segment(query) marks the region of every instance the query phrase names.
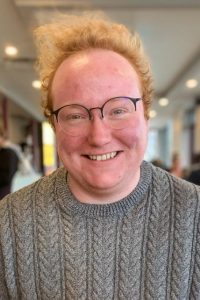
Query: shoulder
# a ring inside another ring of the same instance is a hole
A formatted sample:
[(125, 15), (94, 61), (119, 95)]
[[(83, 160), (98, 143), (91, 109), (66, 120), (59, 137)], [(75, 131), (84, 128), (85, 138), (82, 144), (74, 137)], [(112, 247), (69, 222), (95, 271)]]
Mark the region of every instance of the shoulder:
[(1, 212), (5, 210), (6, 209), (12, 210), (13, 206), (16, 209), (23, 210), (25, 206), (32, 203), (36, 198), (40, 198), (42, 200), (41, 201), (46, 198), (47, 200), (52, 191), (54, 190), (57, 178), (60, 177), (65, 176), (66, 170), (65, 172), (64, 168), (59, 168), (51, 174), (47, 176), (45, 176), (41, 178), (35, 182), (13, 193), (8, 195), (0, 201), (0, 215), (1, 217)]
[(156, 192), (162, 194), (165, 192), (169, 194), (173, 198), (177, 201), (180, 199), (182, 202), (187, 201), (188, 201), (188, 199), (196, 201), (200, 201), (200, 187), (191, 183), (190, 182), (183, 179), (179, 178), (160, 168), (152, 165), (152, 187), (158, 191)]

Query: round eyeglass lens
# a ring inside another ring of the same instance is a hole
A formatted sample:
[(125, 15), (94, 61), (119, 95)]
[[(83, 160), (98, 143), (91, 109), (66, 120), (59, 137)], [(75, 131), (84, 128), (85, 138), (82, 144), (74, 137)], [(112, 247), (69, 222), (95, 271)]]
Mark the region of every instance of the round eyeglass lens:
[(103, 115), (105, 119), (108, 123), (110, 127), (117, 129), (121, 129), (129, 125), (129, 121), (133, 118), (133, 116), (135, 113), (135, 106), (132, 100), (128, 98), (124, 98), (122, 97), (120, 98), (113, 98), (106, 102), (103, 108)]
[(78, 135), (82, 135), (82, 133), (90, 122), (89, 114), (87, 110), (87, 109), (80, 105), (69, 105), (64, 107), (59, 111), (58, 116), (58, 122), (61, 127), (65, 132), (76, 136)]

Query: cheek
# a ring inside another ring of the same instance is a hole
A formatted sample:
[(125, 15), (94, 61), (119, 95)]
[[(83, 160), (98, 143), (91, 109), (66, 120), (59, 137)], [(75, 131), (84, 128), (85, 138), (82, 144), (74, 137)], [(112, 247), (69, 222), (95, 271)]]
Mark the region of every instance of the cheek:
[(80, 137), (74, 137), (67, 135), (67, 134), (60, 131), (56, 133), (57, 144), (58, 154), (64, 156), (62, 155), (69, 154), (67, 155), (72, 154), (81, 151), (82, 146), (84, 142)]
[(141, 124), (139, 122), (137, 125), (135, 124), (129, 128), (124, 129), (120, 134), (120, 138), (121, 142), (126, 145), (129, 149), (132, 148), (138, 147), (145, 148), (147, 143), (147, 134), (148, 128), (146, 123), (145, 122)]

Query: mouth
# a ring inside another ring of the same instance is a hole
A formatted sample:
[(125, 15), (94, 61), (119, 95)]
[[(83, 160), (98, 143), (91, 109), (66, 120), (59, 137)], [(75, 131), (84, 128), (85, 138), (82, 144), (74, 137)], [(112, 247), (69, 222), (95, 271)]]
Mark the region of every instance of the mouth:
[(119, 152), (115, 151), (112, 152), (99, 155), (87, 155), (86, 157), (91, 160), (96, 161), (103, 161), (110, 160), (114, 158), (118, 155)]

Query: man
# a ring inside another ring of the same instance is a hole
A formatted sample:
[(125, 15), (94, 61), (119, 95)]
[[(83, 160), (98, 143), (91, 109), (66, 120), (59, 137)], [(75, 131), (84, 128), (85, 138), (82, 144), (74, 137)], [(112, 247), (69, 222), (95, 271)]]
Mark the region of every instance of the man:
[(156, 299), (200, 299), (199, 206), (200, 191), (197, 187), (143, 161), (147, 142), (149, 109), (151, 101), (152, 81), (148, 63), (142, 49), (139, 37), (135, 33), (131, 34), (125, 27), (99, 18), (86, 16), (74, 17), (66, 16), (66, 20), (43, 26), (36, 31), (37, 43), (39, 50), (39, 70), (43, 81), (44, 101), (44, 110), (55, 131), (59, 156), (64, 166), (49, 176), (7, 197), (2, 201), (0, 209), (1, 234), (0, 259), (0, 287), (2, 299), (115, 299), (119, 300)]
[(15, 151), (8, 144), (7, 146), (7, 141), (6, 136), (2, 129), (0, 127), (0, 200), (5, 196), (11, 192), (12, 181), (15, 174), (18, 168), (18, 165), (19, 159)]

